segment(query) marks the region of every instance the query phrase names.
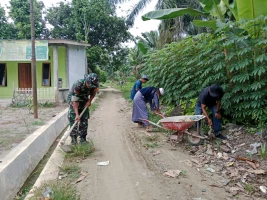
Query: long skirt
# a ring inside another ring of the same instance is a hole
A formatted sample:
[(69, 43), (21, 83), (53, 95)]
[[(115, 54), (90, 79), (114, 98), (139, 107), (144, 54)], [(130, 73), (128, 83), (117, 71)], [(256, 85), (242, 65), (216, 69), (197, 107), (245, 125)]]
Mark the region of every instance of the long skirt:
[(149, 122), (143, 121), (139, 119), (144, 119), (148, 120), (148, 116), (149, 114), (144, 97), (139, 90), (135, 95), (134, 98), (133, 103), (132, 120), (133, 122), (138, 123), (142, 122), (145, 126), (148, 126), (149, 124)]

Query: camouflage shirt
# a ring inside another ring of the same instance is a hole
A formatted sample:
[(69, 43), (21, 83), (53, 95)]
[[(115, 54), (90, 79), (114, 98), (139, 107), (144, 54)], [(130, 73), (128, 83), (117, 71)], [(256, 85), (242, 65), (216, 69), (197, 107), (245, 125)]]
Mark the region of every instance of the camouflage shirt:
[(89, 95), (94, 95), (98, 90), (98, 86), (89, 88), (86, 87), (86, 83), (84, 79), (80, 79), (75, 82), (74, 83), (68, 94), (68, 101), (70, 105), (73, 101), (78, 101), (79, 103), (79, 109), (83, 109), (83, 108), (88, 100), (89, 99)]

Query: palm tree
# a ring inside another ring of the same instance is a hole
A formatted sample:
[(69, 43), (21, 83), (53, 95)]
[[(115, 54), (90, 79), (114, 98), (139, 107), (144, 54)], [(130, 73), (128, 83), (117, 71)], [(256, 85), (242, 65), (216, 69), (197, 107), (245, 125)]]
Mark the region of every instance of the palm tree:
[[(161, 23), (159, 27), (160, 38), (160, 42), (159, 46), (163, 46), (164, 44), (179, 40), (185, 35), (187, 34), (194, 35), (204, 31), (203, 30), (203, 29), (198, 28), (196, 29), (192, 24), (192, 22), (194, 18), (188, 15), (183, 16), (174, 19), (161, 21)], [(155, 5), (155, 10), (162, 9), (177, 8), (181, 8), (190, 7), (198, 10), (202, 10), (202, 7), (200, 5), (198, 0), (157, 0), (156, 7)], [(127, 24), (131, 26), (134, 24), (134, 21), (137, 16), (152, 0), (139, 0), (138, 2), (133, 8), (127, 18)], [(115, 4), (130, 1), (128, 0), (108, 0), (112, 3)]]

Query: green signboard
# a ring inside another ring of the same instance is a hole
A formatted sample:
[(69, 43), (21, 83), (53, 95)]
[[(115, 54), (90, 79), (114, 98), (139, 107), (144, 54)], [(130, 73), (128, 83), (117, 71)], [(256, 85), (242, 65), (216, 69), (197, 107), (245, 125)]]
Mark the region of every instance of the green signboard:
[[(32, 49), (31, 45), (31, 41), (23, 40), (0, 40), (0, 61), (27, 61), (31, 60)], [(36, 40), (35, 43), (36, 60), (41, 61), (43, 61), (48, 60), (48, 41), (46, 40)]]

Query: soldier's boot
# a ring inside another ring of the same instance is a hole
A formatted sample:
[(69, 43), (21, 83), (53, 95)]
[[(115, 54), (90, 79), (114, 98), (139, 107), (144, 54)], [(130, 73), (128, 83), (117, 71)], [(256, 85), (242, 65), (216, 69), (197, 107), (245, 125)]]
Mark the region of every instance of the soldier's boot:
[(73, 145), (77, 145), (78, 141), (77, 143), (77, 136), (75, 135), (71, 135), (71, 144)]
[(80, 142), (81, 144), (88, 143), (88, 141), (86, 139), (86, 135), (82, 135), (81, 137), (80, 135)]

